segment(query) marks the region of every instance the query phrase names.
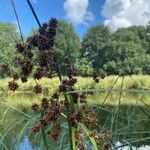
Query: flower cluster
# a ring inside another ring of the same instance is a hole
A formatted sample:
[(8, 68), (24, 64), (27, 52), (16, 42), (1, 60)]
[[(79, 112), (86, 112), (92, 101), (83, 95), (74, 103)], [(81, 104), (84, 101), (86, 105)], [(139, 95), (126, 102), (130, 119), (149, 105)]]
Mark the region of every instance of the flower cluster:
[(99, 82), (100, 79), (104, 79), (106, 77), (106, 73), (103, 71), (99, 72), (101, 73), (95, 72), (93, 74), (93, 79), (96, 83), (100, 83)]
[[(53, 48), (55, 35), (56, 35), (56, 30), (58, 22), (54, 17), (47, 23), (45, 23), (41, 26), (36, 34), (28, 38), (25, 44), (20, 44), (20, 43), (16, 45), (17, 51), (23, 56), (15, 57), (14, 61), (20, 68), (20, 74), (13, 74), (13, 81), (10, 81), (8, 86), (10, 90), (15, 91), (18, 87), (16, 81), (20, 78), (22, 82), (27, 82), (28, 76), (29, 78), (32, 74), (36, 84), (33, 88), (33, 91), (37, 94), (42, 93), (42, 86), (37, 82), (43, 77), (47, 77), (51, 79), (57, 75), (60, 79), (60, 84), (58, 84), (57, 90), (53, 93), (51, 97), (47, 98), (45, 97), (41, 99), (41, 103), (36, 104), (36, 103), (32, 105), (32, 110), (40, 113), (39, 117), (33, 125), (32, 130), (33, 133), (39, 133), (43, 128), (46, 133), (48, 139), (57, 140), (60, 134), (61, 130), (61, 122), (62, 118), (60, 118), (65, 116), (69, 129), (75, 128), (75, 134), (76, 144), (79, 150), (84, 150), (85, 148), (83, 142), (85, 136), (84, 129), (80, 126), (83, 124), (90, 128), (92, 131), (88, 136), (96, 141), (96, 143), (100, 143), (102, 140), (104, 144), (103, 150), (107, 150), (110, 147), (108, 143), (105, 143), (105, 140), (108, 136), (106, 133), (100, 134), (94, 129), (98, 126), (98, 121), (96, 115), (94, 111), (88, 107), (86, 98), (88, 94), (94, 94), (91, 92), (77, 92), (75, 86), (78, 81), (75, 73), (71, 62), (68, 58), (64, 58), (63, 62), (61, 62), (61, 70), (63, 70), (65, 75), (63, 78), (59, 69)], [(33, 54), (32, 49), (38, 50), (38, 64), (36, 64), (36, 68), (34, 68), (34, 63), (32, 62)], [(92, 77), (97, 84), (100, 78), (102, 79), (105, 77), (105, 74), (100, 74), (100, 77), (95, 72)], [(5, 71), (9, 70), (7, 66), (3, 65), (1, 66)], [(64, 99), (61, 98), (64, 97)]]
[[(10, 75), (14, 78), (13, 79), (8, 85), (9, 89), (14, 91), (17, 90), (18, 86), (16, 82), (17, 79), (18, 81), (19, 77), (23, 83), (28, 81), (28, 76), (29, 78), (32, 72), (34, 74), (33, 77), (36, 80), (38, 80), (42, 78), (43, 77), (53, 78), (55, 75), (55, 65), (54, 54), (52, 48), (54, 44), (54, 38), (56, 34), (56, 29), (58, 22), (55, 18), (52, 18), (49, 22), (42, 25), (39, 29), (36, 35), (30, 36), (32, 37), (27, 38), (27, 40), (24, 44), (18, 43), (16, 46), (17, 51), (23, 56), (19, 56), (21, 55), (14, 57), (13, 63), (14, 63), (19, 66), (20, 70), (20, 74)], [(38, 66), (36, 69), (32, 69), (34, 68), (34, 65), (32, 61), (33, 55), (32, 49), (36, 49), (39, 50), (38, 60), (38, 64), (35, 65)], [(8, 66), (9, 65), (3, 64), (0, 67), (3, 72), (5, 71), (5, 72), (10, 74), (10, 70)], [(41, 86), (37, 84), (33, 89), (35, 93), (40, 93), (42, 92), (42, 88)], [(33, 70), (36, 70), (34, 73)]]

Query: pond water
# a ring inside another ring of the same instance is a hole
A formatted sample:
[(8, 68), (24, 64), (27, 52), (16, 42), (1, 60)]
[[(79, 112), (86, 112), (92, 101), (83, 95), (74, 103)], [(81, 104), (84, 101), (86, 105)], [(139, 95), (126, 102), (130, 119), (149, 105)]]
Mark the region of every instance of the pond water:
[[(89, 104), (95, 111), (97, 115), (98, 121), (98, 129), (101, 133), (107, 130), (111, 131), (111, 138), (117, 150), (127, 150), (132, 148), (134, 150), (137, 148), (137, 150), (150, 150), (150, 93), (122, 93), (120, 96), (120, 93), (112, 93), (108, 95), (108, 91), (100, 94), (95, 94), (87, 98)], [(35, 120), (33, 119), (34, 115), (30, 108), (31, 104), (35, 102), (39, 102), (42, 96), (43, 95), (36, 96), (33, 94), (8, 94), (1, 96), (2, 102), (0, 106), (0, 135), (1, 139), (0, 144), (0, 150), (43, 150), (40, 140), (41, 139), (40, 135), (33, 135), (30, 131), (31, 126)], [(66, 138), (67, 130), (67, 125), (62, 121), (62, 132), (60, 138), (58, 142), (50, 142), (51, 149), (62, 150), (69, 150), (69, 145), (65, 142)], [(91, 150), (93, 148), (88, 146), (87, 150)], [(29, 120), (28, 115), (32, 117)], [(119, 146), (124, 145), (123, 148)]]

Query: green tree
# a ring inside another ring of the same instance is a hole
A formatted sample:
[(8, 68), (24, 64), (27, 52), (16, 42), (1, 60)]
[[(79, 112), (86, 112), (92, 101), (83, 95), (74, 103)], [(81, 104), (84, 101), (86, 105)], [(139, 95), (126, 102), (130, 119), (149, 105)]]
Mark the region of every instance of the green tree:
[(101, 69), (105, 70), (108, 74), (138, 74), (142, 73), (145, 74), (149, 74), (149, 67), (148, 63), (150, 62), (149, 51), (149, 38), (147, 35), (147, 31), (149, 26), (147, 27), (138, 26), (134, 26), (126, 28), (121, 28), (119, 29), (115, 32), (110, 32), (108, 28), (102, 25), (96, 25), (98, 26), (91, 27), (87, 32), (83, 40), (82, 47), (82, 56), (86, 57), (89, 62), (90, 63), (91, 63), (96, 70), (100, 70)]
[(55, 39), (54, 49), (56, 50), (57, 54), (58, 61), (59, 60), (61, 60), (65, 58), (65, 57), (69, 57), (74, 64), (79, 56), (80, 48), (81, 46), (79, 37), (77, 36), (74, 30), (72, 25), (67, 23), (68, 22), (63, 21), (59, 21), (57, 29), (57, 33)]
[[(15, 47), (17, 42), (18, 40), (19, 42), (19, 37), (17, 32), (16, 30), (16, 26), (12, 24), (4, 23), (0, 23), (0, 64), (12, 64), (12, 60), (16, 53)], [(4, 73), (1, 73), (1, 77), (3, 74)]]
[(100, 25), (98, 26), (94, 26), (89, 29), (86, 34), (83, 40), (82, 45), (82, 52), (81, 52), (83, 57), (87, 57), (87, 59), (92, 65), (96, 70), (100, 69), (104, 63), (106, 57), (103, 56), (107, 53), (105, 53), (105, 49), (104, 48), (106, 44), (110, 42), (111, 33), (108, 27), (105, 27), (104, 25)]

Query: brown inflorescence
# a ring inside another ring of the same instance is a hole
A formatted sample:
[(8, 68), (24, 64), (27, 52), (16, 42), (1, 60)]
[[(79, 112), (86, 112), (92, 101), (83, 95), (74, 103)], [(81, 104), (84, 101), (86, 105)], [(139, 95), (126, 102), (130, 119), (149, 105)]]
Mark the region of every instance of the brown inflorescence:
[(90, 111), (87, 115), (87, 119), (86, 120), (87, 124), (88, 124), (93, 127), (97, 126), (97, 121), (96, 114), (92, 111)]
[(112, 145), (111, 143), (105, 143), (103, 146), (102, 150), (110, 150), (110, 149)]
[(49, 102), (47, 98), (43, 98), (41, 102), (41, 106), (44, 110), (48, 109), (49, 105)]
[(15, 81), (10, 81), (8, 85), (8, 88), (13, 91), (17, 90), (19, 86), (18, 85)]
[[(42, 93), (43, 90), (41, 85), (37, 83), (41, 78), (46, 77), (50, 79), (57, 75), (60, 79), (60, 85), (59, 83), (57, 89), (49, 99), (44, 97), (41, 99), (41, 103), (34, 103), (32, 106), (32, 110), (40, 114), (39, 118), (37, 119), (35, 124), (33, 124), (32, 129), (33, 132), (36, 133), (40, 132), (43, 128), (48, 130), (47, 135), (49, 139), (57, 140), (60, 134), (61, 126), (61, 116), (65, 116), (69, 128), (75, 128), (75, 133), (76, 143), (79, 150), (84, 150), (85, 148), (83, 143), (84, 137), (84, 131), (80, 127), (81, 124), (84, 124), (88, 126), (93, 129), (97, 124), (97, 120), (95, 112), (89, 109), (87, 103), (86, 99), (88, 94), (94, 94), (91, 92), (84, 92), (80, 93), (76, 90), (75, 86), (78, 81), (76, 77), (76, 74), (73, 68), (74, 68), (72, 64), (71, 60), (66, 57), (60, 65), (58, 64), (56, 59), (55, 52), (53, 48), (58, 23), (57, 19), (53, 18), (47, 23), (44, 23), (38, 30), (36, 34), (28, 38), (26, 42), (23, 44), (18, 43), (16, 46), (17, 50), (22, 56), (15, 57), (14, 62), (16, 65), (20, 67), (20, 74), (13, 74), (13, 81), (10, 81), (8, 86), (10, 90), (15, 91), (18, 87), (16, 81), (20, 78), (23, 83), (28, 81), (28, 77), (33, 77), (35, 81), (36, 85), (33, 87), (33, 91), (37, 94)], [(97, 130), (92, 130), (89, 136), (95, 139), (98, 144), (100, 140), (104, 141), (109, 135), (107, 132), (102, 134), (98, 134)], [(105, 78), (106, 75), (103, 71), (101, 74), (93, 73), (93, 80), (98, 84), (99, 80)], [(32, 49), (38, 50), (38, 57), (37, 64), (33, 63), (33, 53)], [(7, 72), (9, 70), (8, 65), (2, 65), (1, 68)], [(111, 146), (108, 144), (103, 145), (103, 150), (106, 150)], [(65, 77), (61, 81), (61, 70), (63, 70), (63, 74)], [(54, 126), (50, 129), (50, 124)], [(62, 94), (65, 97), (62, 100)], [(60, 66), (63, 67), (59, 70)]]
[(32, 110), (37, 111), (39, 109), (39, 105), (36, 103), (35, 102), (32, 106)]
[(54, 124), (52, 129), (50, 129), (52, 130), (48, 132), (48, 136), (50, 139), (57, 140), (59, 136), (60, 130), (60, 122), (59, 121)]
[(0, 64), (0, 69), (4, 72), (10, 71), (9, 70), (9, 66), (6, 64)]
[(38, 84), (35, 86), (34, 87), (33, 91), (37, 94), (42, 93), (42, 86)]

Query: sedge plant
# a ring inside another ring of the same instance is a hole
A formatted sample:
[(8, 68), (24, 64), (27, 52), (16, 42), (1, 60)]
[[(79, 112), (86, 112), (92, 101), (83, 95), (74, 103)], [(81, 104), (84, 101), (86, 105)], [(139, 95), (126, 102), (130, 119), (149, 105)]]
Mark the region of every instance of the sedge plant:
[[(31, 128), (31, 132), (35, 134), (41, 134), (45, 149), (48, 150), (49, 148), (49, 140), (58, 140), (61, 132), (61, 122), (63, 118), (68, 125), (68, 134), (70, 146), (70, 150), (82, 150), (86, 149), (86, 144), (85, 140), (89, 140), (91, 144), (91, 148), (95, 150), (107, 150), (111, 148), (111, 144), (109, 141), (110, 132), (106, 131), (102, 133), (98, 133), (97, 128), (98, 124), (95, 112), (89, 107), (87, 103), (86, 98), (88, 94), (92, 94), (92, 92), (80, 92), (76, 90), (75, 86), (78, 81), (73, 66), (72, 61), (68, 57), (64, 57), (62, 61), (58, 60), (55, 49), (53, 48), (56, 32), (57, 34), (57, 28), (58, 20), (52, 17), (49, 22), (44, 24), (40, 26), (37, 33), (29, 37), (25, 42), (16, 44), (16, 49), (20, 54), (14, 58), (13, 62), (20, 68), (19, 73), (14, 73), (10, 70), (8, 65), (4, 64), (0, 66), (4, 71), (10, 74), (11, 72), (13, 79), (9, 82), (8, 86), (10, 90), (14, 91), (18, 89), (19, 86), (16, 81), (20, 78), (23, 83), (27, 82), (29, 77), (33, 77), (36, 85), (32, 88), (36, 95), (42, 93), (43, 87), (37, 82), (44, 77), (46, 77), (50, 80), (57, 76), (59, 79), (56, 90), (51, 96), (42, 96), (40, 104), (35, 103), (31, 106), (33, 111), (38, 115), (37, 119), (33, 124)], [(99, 74), (96, 72), (93, 73), (93, 82), (98, 83), (100, 78), (102, 79), (105, 77), (105, 73)], [(34, 64), (33, 59), (33, 49), (36, 49), (38, 51), (38, 55), (37, 64)]]

